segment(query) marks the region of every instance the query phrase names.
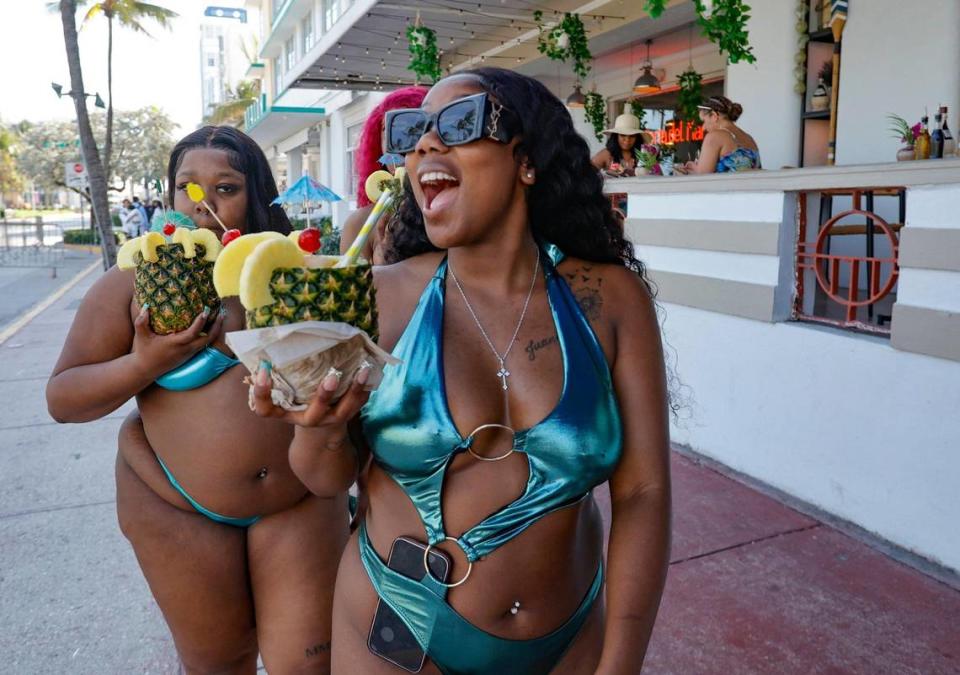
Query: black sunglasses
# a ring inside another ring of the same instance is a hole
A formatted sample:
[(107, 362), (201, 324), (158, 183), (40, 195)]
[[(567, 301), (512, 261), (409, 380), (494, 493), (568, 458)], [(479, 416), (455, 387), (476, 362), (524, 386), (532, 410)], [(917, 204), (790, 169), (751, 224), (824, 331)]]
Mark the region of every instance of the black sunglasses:
[(434, 113), (429, 113), (421, 109), (405, 109), (389, 111), (385, 114), (386, 148), (387, 153), (405, 154), (413, 151), (422, 136), (435, 128), (438, 136), (445, 146), (463, 145), (482, 138), (487, 138), (503, 143), (509, 142), (511, 135), (504, 127), (502, 116), (506, 109), (500, 104), (489, 100), (487, 93), (480, 93), (453, 101)]

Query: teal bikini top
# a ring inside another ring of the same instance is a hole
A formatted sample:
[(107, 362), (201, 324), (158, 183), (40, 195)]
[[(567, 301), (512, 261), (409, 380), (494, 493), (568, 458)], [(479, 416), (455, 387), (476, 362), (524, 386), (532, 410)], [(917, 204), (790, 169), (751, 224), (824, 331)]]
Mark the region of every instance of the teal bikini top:
[[(544, 262), (548, 297), (563, 357), (564, 381), (561, 397), (553, 411), (537, 425), (514, 433), (514, 450), (528, 455), (529, 477), (523, 494), (455, 539), (470, 562), (476, 561), (517, 536), (540, 518), (585, 498), (592, 488), (608, 479), (620, 458), (622, 446), (621, 421), (611, 376), (602, 348), (565, 281), (556, 272), (553, 262)], [(446, 469), (457, 454), (468, 451), (473, 439), (460, 436), (447, 405), (442, 356), (444, 296), (447, 263), (445, 257), (421, 296), (417, 308), (392, 353), (402, 361), (385, 369), (383, 380), (361, 412), (361, 421), (376, 462), (393, 477), (411, 499), (426, 529), (429, 545), (445, 540), (441, 495)], [(559, 258), (559, 252), (548, 247), (548, 254)]]
[(211, 347), (206, 347), (183, 364), (156, 379), (156, 384), (163, 388), (173, 391), (184, 391), (199, 388), (211, 382), (224, 372), (241, 363), (240, 361), (224, 354), (220, 351)]

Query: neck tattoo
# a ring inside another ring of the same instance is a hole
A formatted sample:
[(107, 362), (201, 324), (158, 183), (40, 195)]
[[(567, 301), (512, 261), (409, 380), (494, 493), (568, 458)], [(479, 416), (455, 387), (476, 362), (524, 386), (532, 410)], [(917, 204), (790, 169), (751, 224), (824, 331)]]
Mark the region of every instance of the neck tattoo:
[(540, 265), (540, 253), (538, 247), (536, 262), (532, 280), (523, 307), (520, 317), (515, 330), (503, 354), (496, 349), (470, 303), (460, 282), (449, 263), (448, 269), (465, 304), (490, 349), (494, 353), (499, 365), (496, 375), (501, 381), (502, 390), (508, 391), (508, 384), (507, 379), (510, 375), (505, 363), (508, 356), (515, 342), (526, 315), (531, 297), (536, 283)]

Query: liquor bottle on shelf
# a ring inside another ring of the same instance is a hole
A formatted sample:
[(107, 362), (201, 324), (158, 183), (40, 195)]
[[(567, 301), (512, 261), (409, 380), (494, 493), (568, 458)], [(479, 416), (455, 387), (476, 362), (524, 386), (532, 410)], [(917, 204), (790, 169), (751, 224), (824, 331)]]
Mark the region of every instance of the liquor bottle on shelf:
[(931, 159), (942, 159), (944, 150), (943, 144), (942, 115), (938, 107), (934, 120), (934, 127), (931, 135), (930, 156)]
[(925, 114), (921, 119), (921, 132), (915, 142), (915, 152), (914, 156), (915, 160), (925, 160), (930, 158), (931, 142), (931, 137), (928, 129), (929, 125), (929, 117)]
[(956, 141), (949, 130), (948, 121), (949, 114), (947, 105), (943, 105), (939, 108), (943, 118), (943, 124), (942, 128), (943, 134), (943, 156), (946, 158), (953, 158), (956, 153), (957, 149)]

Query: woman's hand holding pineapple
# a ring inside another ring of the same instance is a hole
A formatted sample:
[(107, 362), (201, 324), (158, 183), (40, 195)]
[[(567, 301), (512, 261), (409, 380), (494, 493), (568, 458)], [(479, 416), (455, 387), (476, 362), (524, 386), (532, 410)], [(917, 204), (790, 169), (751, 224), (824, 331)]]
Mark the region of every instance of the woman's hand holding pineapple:
[(190, 326), (184, 330), (166, 335), (159, 335), (152, 330), (150, 323), (149, 306), (144, 306), (134, 321), (134, 335), (131, 351), (138, 369), (147, 379), (152, 380), (182, 364), (199, 351), (215, 342), (221, 334), (225, 312), (221, 311), (208, 330), (204, 332), (204, 326), (209, 322), (209, 310), (205, 310), (198, 315)]

